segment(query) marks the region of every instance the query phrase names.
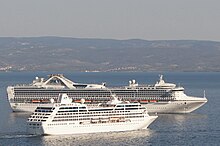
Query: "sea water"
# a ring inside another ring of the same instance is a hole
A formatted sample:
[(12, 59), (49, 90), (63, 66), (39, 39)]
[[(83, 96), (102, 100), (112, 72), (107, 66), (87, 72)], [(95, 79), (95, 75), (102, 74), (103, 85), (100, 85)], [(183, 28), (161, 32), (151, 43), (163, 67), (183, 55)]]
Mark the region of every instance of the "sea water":
[[(177, 72), (173, 73), (167, 72), (163, 73), (155, 72), (134, 72), (106, 73), (98, 72), (94, 73), (90, 72), (85, 73), (55, 72), (1, 72), (0, 77), (0, 146), (20, 146), (37, 145), (83, 145), (128, 145), (169, 145), (196, 145), (200, 146), (205, 145), (220, 145), (220, 73), (206, 72), (207, 73), (195, 72)], [(159, 74), (163, 74), (165, 81), (175, 83), (179, 86), (184, 86), (186, 94), (200, 97), (204, 97), (204, 89), (205, 91), (208, 102), (203, 106), (197, 110), (189, 114), (160, 114), (157, 120), (149, 126), (149, 128), (145, 130), (141, 130), (124, 132), (115, 132), (91, 134), (51, 136), (39, 136), (31, 135), (26, 132), (26, 121), (30, 114), (24, 113), (13, 113), (7, 100), (6, 88), (10, 85), (21, 84), (25, 83), (29, 84), (36, 76), (41, 77), (47, 77), (47, 75), (52, 73), (59, 73), (63, 74), (68, 78), (75, 82), (86, 83), (100, 83), (105, 82), (107, 86), (121, 86), (128, 85), (128, 81), (134, 79), (140, 84), (154, 84), (159, 78)]]

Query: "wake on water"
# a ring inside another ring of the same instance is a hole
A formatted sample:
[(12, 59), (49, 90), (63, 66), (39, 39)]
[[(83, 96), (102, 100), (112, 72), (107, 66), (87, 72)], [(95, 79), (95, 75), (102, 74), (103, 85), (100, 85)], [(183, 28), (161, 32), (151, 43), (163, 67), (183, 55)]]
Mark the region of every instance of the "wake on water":
[(16, 133), (2, 134), (0, 132), (0, 139), (9, 139), (22, 138), (36, 137), (39, 135), (34, 135), (23, 133)]

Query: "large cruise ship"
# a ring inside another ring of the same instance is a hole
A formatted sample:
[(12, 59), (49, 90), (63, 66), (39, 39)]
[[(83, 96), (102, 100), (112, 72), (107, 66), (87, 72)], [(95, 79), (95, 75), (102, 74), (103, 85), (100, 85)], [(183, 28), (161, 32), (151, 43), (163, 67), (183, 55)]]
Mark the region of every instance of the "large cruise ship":
[(37, 106), (46, 105), (51, 105), (51, 100), (57, 102), (57, 98), (60, 93), (67, 93), (68, 96), (72, 98), (74, 102), (79, 102), (81, 98), (85, 99), (85, 103), (89, 105), (93, 105), (107, 101), (112, 94), (116, 94), (121, 100), (126, 100), (132, 102), (138, 102), (142, 104), (147, 107), (149, 113), (189, 113), (197, 109), (206, 103), (207, 101), (206, 97), (199, 97), (187, 96), (184, 92), (184, 87), (178, 87), (172, 83), (167, 83), (163, 80), (163, 76), (161, 74), (159, 81), (152, 85), (140, 85), (134, 80), (129, 81), (129, 85), (121, 87), (106, 87), (105, 84), (86, 84), (76, 83), (66, 78), (61, 74), (53, 74), (47, 79), (37, 77), (31, 84), (10, 86), (7, 87), (7, 91), (8, 99), (13, 111), (26, 111), (33, 112)]
[(88, 107), (84, 104), (83, 104), (85, 100), (81, 99), (82, 103), (76, 103), (72, 102), (72, 98), (68, 98), (67, 94), (62, 94), (59, 99), (60, 99), (60, 103), (55, 103), (51, 105), (45, 106), (37, 107), (35, 111), (29, 118), (27, 122), (27, 126), (29, 134), (44, 135), (72, 134), (91, 133), (104, 132), (121, 131), (125, 131), (142, 129), (146, 129), (158, 116), (149, 116), (145, 107), (141, 106), (140, 103), (135, 103), (125, 102), (119, 101), (114, 95), (111, 100), (104, 104), (100, 104), (96, 107)]

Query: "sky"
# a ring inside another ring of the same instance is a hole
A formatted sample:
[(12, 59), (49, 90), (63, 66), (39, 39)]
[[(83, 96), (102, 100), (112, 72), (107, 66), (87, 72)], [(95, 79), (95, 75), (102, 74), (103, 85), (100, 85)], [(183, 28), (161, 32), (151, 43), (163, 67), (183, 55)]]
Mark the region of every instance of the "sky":
[(220, 41), (220, 0), (0, 0), (0, 37), (27, 37), (50, 36), (56, 36), (80, 38), (93, 38), (116, 39), (134, 39), (157, 40), (207, 40)]

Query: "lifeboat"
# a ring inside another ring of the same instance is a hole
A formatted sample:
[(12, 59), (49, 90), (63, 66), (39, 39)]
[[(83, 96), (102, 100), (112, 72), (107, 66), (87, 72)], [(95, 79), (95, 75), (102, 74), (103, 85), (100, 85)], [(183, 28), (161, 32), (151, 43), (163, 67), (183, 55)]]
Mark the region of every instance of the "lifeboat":
[(81, 103), (81, 100), (76, 100), (73, 102)]
[(48, 100), (41, 100), (42, 103), (47, 103), (51, 101)]
[(38, 100), (32, 100), (32, 103), (40, 103), (42, 101)]
[(118, 122), (119, 121), (119, 117), (111, 117), (110, 120), (110, 122)]
[(148, 100), (140, 100), (140, 103), (148, 103)]

